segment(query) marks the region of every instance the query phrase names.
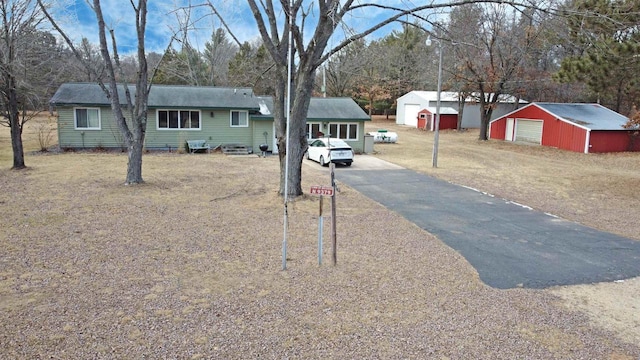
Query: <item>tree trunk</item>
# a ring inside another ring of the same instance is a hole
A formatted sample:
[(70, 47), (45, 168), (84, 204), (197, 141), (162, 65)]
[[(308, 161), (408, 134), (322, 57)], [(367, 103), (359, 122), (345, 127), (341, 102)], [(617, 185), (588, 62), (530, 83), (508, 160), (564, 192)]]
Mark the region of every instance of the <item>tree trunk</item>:
[(488, 140), (488, 129), (491, 117), (494, 109), (497, 105), (502, 91), (498, 91), (488, 94), (488, 97), (483, 87), (480, 83), (479, 96), (479, 101), (481, 113), (481, 120), (480, 129), (479, 140), (484, 141)]
[(481, 114), (481, 120), (480, 129), (479, 140), (485, 141), (488, 140), (488, 132), (489, 118), (491, 114), (487, 114), (487, 111), (483, 111)]
[[(301, 175), (302, 163), (307, 141), (304, 135), (302, 139), (298, 136), (294, 136), (293, 131), (290, 138), (289, 147), (286, 151), (289, 151), (289, 163), (287, 187), (288, 191), (287, 192), (289, 197), (296, 197), (303, 194), (301, 183)], [(280, 194), (285, 195), (285, 158), (286, 154), (279, 152), (280, 160), (280, 171), (281, 175)], [(279, 144), (279, 148), (286, 148), (286, 144)]]
[[(491, 116), (493, 113), (493, 109), (498, 101), (492, 99), (490, 102), (481, 101), (480, 104), (482, 111), (480, 121), (480, 140), (489, 140), (489, 122), (491, 122)], [(499, 96), (494, 96), (496, 100)]]
[(10, 119), (12, 150), (13, 148), (13, 165), (12, 169), (17, 170), (26, 168), (24, 158), (24, 154), (22, 138), (22, 129), (18, 115), (16, 114), (11, 115), (12, 119)]
[(11, 137), (13, 156), (13, 164), (12, 169), (19, 170), (26, 168), (24, 157), (24, 152), (22, 138), (22, 125), (20, 121), (18, 106), (18, 99), (16, 91), (16, 81), (14, 77), (10, 75), (4, 77), (8, 80), (8, 94), (5, 95), (8, 103), (9, 123), (11, 131)]
[[(281, 196), (285, 194), (285, 178), (286, 152), (289, 152), (289, 165), (287, 181), (287, 195), (291, 197), (296, 197), (303, 194), (301, 183), (301, 175), (302, 163), (307, 146), (306, 129), (306, 115), (308, 108), (308, 100), (306, 106), (294, 100), (291, 111), (289, 146), (288, 148), (284, 142), (285, 136), (279, 137), (279, 149), (285, 149), (285, 151), (279, 151), (280, 159), (281, 177), (280, 192)], [(304, 99), (297, 97), (299, 99), (304, 102)]]
[(136, 139), (131, 142), (128, 146), (128, 161), (126, 181), (125, 183), (126, 185), (133, 184), (139, 184), (144, 182), (142, 176), (142, 158), (144, 142), (144, 139), (140, 140)]
[(458, 95), (458, 108), (459, 110), (457, 118), (457, 129), (458, 131), (462, 130), (462, 123), (464, 114), (464, 110), (466, 103), (466, 94), (462, 95)]
[[(287, 179), (287, 195), (291, 197), (296, 197), (303, 194), (301, 183), (301, 171), (304, 154), (307, 149), (306, 126), (306, 118), (311, 96), (310, 96), (314, 83), (313, 70), (309, 70), (302, 67), (297, 73), (295, 93), (291, 105), (291, 118), (289, 124), (289, 147), (287, 148), (285, 141), (286, 135), (286, 119), (283, 118), (281, 128), (285, 133), (281, 133), (278, 129), (278, 142), (281, 173), (280, 194), (285, 195), (285, 179)], [(288, 176), (285, 176), (286, 152), (289, 152), (289, 163)], [(283, 114), (287, 113), (285, 108)], [(277, 103), (278, 99), (273, 99)], [(279, 95), (277, 91), (276, 98)]]

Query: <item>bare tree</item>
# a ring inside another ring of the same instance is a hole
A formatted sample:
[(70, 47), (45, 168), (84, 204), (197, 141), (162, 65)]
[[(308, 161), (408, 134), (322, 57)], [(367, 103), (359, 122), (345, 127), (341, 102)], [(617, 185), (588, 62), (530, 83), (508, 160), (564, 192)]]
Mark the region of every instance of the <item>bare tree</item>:
[(368, 62), (367, 59), (368, 47), (364, 40), (360, 40), (354, 42), (335, 54), (323, 64), (323, 82), (326, 82), (326, 92), (328, 96), (336, 96), (340, 97), (347, 96), (352, 97), (357, 89), (358, 80), (365, 66)]
[(13, 164), (12, 169), (26, 169), (22, 136), (23, 126), (31, 117), (28, 111), (39, 107), (39, 98), (27, 79), (43, 62), (43, 57), (38, 56), (38, 45), (45, 45), (38, 40), (42, 33), (36, 30), (43, 20), (43, 16), (34, 0), (9, 0), (0, 2), (1, 27), (0, 32), (0, 96), (1, 114), (3, 119), (2, 124), (10, 127), (13, 156)]
[[(415, 6), (402, 6), (384, 5), (373, 2), (346, 0), (304, 0), (280, 1), (275, 5), (273, 0), (247, 0), (257, 24), (264, 45), (275, 64), (275, 75), (274, 117), (279, 151), (281, 172), (280, 181), (280, 193), (285, 194), (285, 184), (289, 184), (286, 191), (289, 196), (298, 196), (302, 194), (301, 181), (301, 170), (303, 155), (307, 147), (306, 134), (306, 117), (316, 76), (315, 72), (327, 59), (354, 41), (361, 39), (379, 29), (404, 17), (439, 8), (448, 8), (468, 3), (478, 2), (478, 0), (455, 0), (443, 3), (431, 2), (425, 5)], [(343, 23), (345, 16), (369, 10), (384, 10), (388, 15), (386, 19), (372, 24), (366, 29), (358, 33), (351, 32), (349, 36), (328, 49), (329, 40)], [(291, 93), (289, 114), (285, 114), (285, 103), (287, 95), (288, 66), (290, 61), (292, 69)], [(213, 4), (208, 2), (215, 14), (220, 15)], [(290, 44), (295, 56), (288, 57)], [(482, 0), (482, 2), (504, 3), (502, 1)], [(285, 16), (285, 21), (279, 18), (280, 10)], [(305, 35), (305, 31), (311, 31), (310, 40)], [(286, 117), (290, 118), (288, 132)], [(419, 17), (425, 22), (426, 17)], [(284, 161), (289, 158), (289, 165)], [(515, 1), (510, 5), (517, 5)], [(312, 13), (314, 18), (310, 20)]]
[(82, 57), (82, 61), (72, 56), (72, 66), (77, 74), (82, 74), (82, 81), (91, 82), (95, 82), (102, 77), (104, 71), (104, 67), (99, 48), (96, 44), (91, 44), (87, 38), (83, 37), (77, 48)]
[[(147, 22), (147, 0), (138, 0), (136, 5), (133, 0), (130, 3), (135, 18), (137, 42), (136, 62), (138, 67), (135, 86), (135, 94), (131, 93), (129, 86), (125, 83), (120, 87), (117, 82), (122, 70), (120, 59), (117, 49), (116, 35), (114, 29), (107, 29), (101, 5), (100, 0), (93, 0), (92, 8), (96, 16), (100, 45), (100, 51), (105, 70), (104, 77), (95, 76), (104, 93), (110, 101), (115, 120), (124, 140), (128, 155), (128, 163), (125, 184), (137, 184), (143, 182), (142, 171), (142, 156), (147, 123), (148, 105), (148, 98), (151, 85), (145, 51), (145, 34)], [(83, 61), (83, 54), (76, 48), (71, 40), (55, 21), (42, 2), (42, 0), (37, 0), (41, 8), (45, 13), (48, 19), (65, 40), (78, 60), (84, 64), (87, 71), (92, 72), (95, 70)], [(126, 101), (124, 105), (120, 98), (123, 94)], [(125, 116), (125, 112), (128, 116), (129, 122)]]
[[(481, 109), (480, 140), (487, 140), (488, 125), (494, 109), (507, 95), (518, 90), (518, 79), (522, 78), (531, 50), (535, 46), (540, 28), (534, 25), (538, 13), (530, 9), (520, 12), (513, 8), (496, 5), (469, 4), (455, 9), (451, 15), (451, 20), (444, 32), (448, 36), (459, 65), (457, 77), (461, 87), (473, 91)], [(532, 22), (521, 21), (521, 17), (528, 17)], [(461, 32), (461, 24), (466, 25)]]
[[(100, 86), (110, 102), (116, 123), (126, 146), (128, 155), (126, 185), (143, 183), (142, 172), (142, 155), (147, 123), (149, 93), (151, 89), (153, 74), (150, 75), (145, 48), (145, 34), (147, 27), (147, 0), (130, 1), (131, 13), (135, 18), (135, 27), (137, 44), (135, 62), (138, 68), (135, 84), (133, 89), (125, 82), (118, 84), (118, 79), (127, 80), (118, 51), (117, 37), (114, 29), (108, 29), (105, 20), (101, 5), (99, 0), (94, 0), (91, 7), (96, 16), (100, 46), (100, 53), (104, 67), (104, 77), (95, 76)], [(64, 39), (73, 52), (76, 58), (81, 61), (87, 71), (92, 72), (95, 70), (90, 65), (83, 61), (82, 53), (76, 48), (71, 40), (60, 27), (42, 3), (42, 0), (37, 1), (51, 23)], [(166, 47), (170, 47), (174, 36)], [(124, 103), (120, 98), (124, 95)]]

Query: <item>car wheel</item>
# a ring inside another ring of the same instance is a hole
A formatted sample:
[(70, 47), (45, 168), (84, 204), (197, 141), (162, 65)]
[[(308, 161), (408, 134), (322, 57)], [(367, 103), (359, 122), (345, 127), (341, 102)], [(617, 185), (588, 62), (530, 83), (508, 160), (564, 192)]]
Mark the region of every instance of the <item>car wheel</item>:
[(326, 162), (325, 164), (324, 157), (321, 155), (319, 159), (319, 161), (320, 165), (325, 166), (328, 164)]
[(308, 151), (306, 153), (306, 159), (309, 160), (310, 160), (310, 155)]
[(352, 164), (352, 162), (346, 162), (345, 165), (347, 166), (351, 166)]

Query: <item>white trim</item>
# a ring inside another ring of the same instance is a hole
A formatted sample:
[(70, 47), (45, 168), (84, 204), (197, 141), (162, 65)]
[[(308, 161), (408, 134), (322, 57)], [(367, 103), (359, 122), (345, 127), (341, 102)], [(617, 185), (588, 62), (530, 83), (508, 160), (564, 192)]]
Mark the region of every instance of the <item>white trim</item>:
[(540, 106), (534, 102), (535, 103), (530, 103), (524, 106), (502, 116), (491, 121), (490, 122), (490, 127), (493, 122), (503, 119), (505, 119), (510, 116), (531, 106), (536, 106), (536, 108), (552, 116), (556, 119), (569, 124), (585, 130), (590, 131), (591, 129), (585, 126), (576, 123), (566, 119), (556, 114), (555, 114)]
[(312, 131), (313, 125), (319, 125), (319, 131), (325, 132), (326, 128), (322, 122), (313, 121), (311, 122), (307, 122), (306, 124), (307, 140), (312, 140), (318, 138), (313, 133)]
[[(231, 128), (238, 128), (249, 127), (249, 115), (248, 111), (244, 110), (230, 110), (229, 115), (230, 113), (230, 121), (229, 123)], [(247, 114), (245, 115), (246, 124), (242, 125), (233, 125), (233, 114), (234, 112)]]
[[(192, 109), (174, 109), (169, 108), (165, 109), (156, 109), (156, 130), (161, 131), (198, 131), (202, 130), (202, 113), (200, 110)], [(198, 122), (199, 128), (184, 128), (180, 127), (181, 123), (180, 119), (181, 113), (186, 111), (190, 112), (198, 112)], [(160, 122), (159, 111), (169, 112), (174, 111), (178, 112), (178, 128), (173, 128), (169, 127), (169, 120), (167, 117), (167, 127), (160, 127), (159, 120)]]
[(520, 121), (534, 122), (538, 122), (541, 123), (540, 132), (540, 138), (538, 144), (542, 146), (542, 140), (544, 132), (544, 120), (540, 119), (519, 118), (515, 118), (514, 121), (514, 133), (513, 141), (518, 141), (518, 133)]
[[(73, 109), (74, 125), (74, 130), (78, 130), (82, 131), (89, 130), (101, 130), (101, 109), (98, 107), (74, 107)], [(98, 127), (78, 127), (77, 120), (77, 115), (76, 111), (78, 110), (97, 110), (98, 120)]]
[[(500, 120), (505, 119), (508, 117), (516, 117), (512, 116), (512, 115), (529, 107), (535, 105), (535, 103), (530, 103), (520, 108), (514, 110), (495, 119), (490, 121), (489, 123), (489, 127), (491, 127), (491, 124), (495, 122)], [(543, 110), (545, 110), (538, 106), (537, 107), (539, 108)]]
[(587, 154), (589, 153), (590, 144), (590, 140), (591, 130), (589, 129), (587, 129), (585, 139), (584, 153)]
[[(338, 138), (342, 140), (349, 141), (358, 141), (359, 139), (360, 123), (358, 122), (329, 122), (328, 125), (328, 130), (329, 131), (325, 132), (325, 135), (329, 134), (333, 138)], [(339, 136), (340, 128), (341, 125), (347, 125), (347, 133), (349, 133), (349, 127), (355, 125), (356, 127), (356, 138), (342, 137)], [(330, 130), (332, 125), (336, 125), (338, 134), (332, 134)]]
[[(515, 127), (516, 122), (514, 118), (507, 117), (506, 119), (505, 130), (505, 141), (514, 141)], [(511, 127), (511, 129), (508, 128)]]

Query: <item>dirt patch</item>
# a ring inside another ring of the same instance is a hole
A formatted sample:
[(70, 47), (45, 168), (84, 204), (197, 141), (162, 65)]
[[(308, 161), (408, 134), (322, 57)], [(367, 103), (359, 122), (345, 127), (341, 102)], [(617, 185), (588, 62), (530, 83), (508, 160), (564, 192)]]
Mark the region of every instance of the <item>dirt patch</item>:
[(636, 344), (640, 343), (640, 316), (636, 315), (640, 312), (640, 277), (612, 283), (601, 283), (588, 285), (569, 286), (550, 290), (555, 294), (566, 300), (565, 306), (569, 308), (576, 308), (586, 312), (593, 322), (615, 333), (627, 342)]

